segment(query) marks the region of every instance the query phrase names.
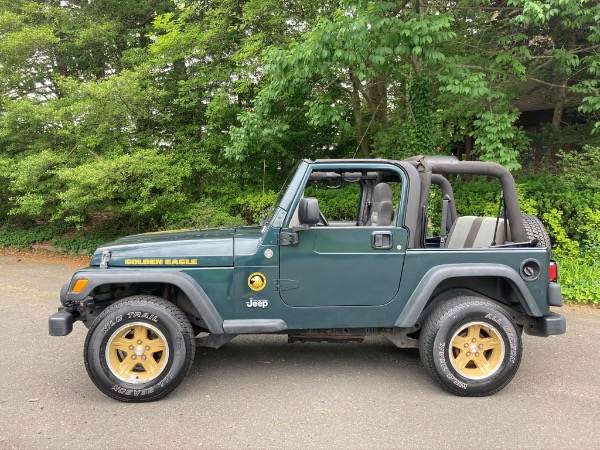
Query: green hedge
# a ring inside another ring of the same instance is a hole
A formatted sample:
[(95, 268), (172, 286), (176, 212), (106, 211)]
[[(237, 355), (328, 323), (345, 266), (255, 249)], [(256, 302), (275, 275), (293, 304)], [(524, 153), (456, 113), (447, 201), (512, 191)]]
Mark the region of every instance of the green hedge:
[[(522, 212), (539, 216), (544, 223), (552, 239), (554, 257), (559, 263), (559, 279), (567, 302), (599, 304), (600, 298), (600, 224), (600, 148), (586, 147), (584, 151), (571, 154), (559, 154), (561, 161), (557, 175), (544, 171), (535, 175), (516, 175), (516, 179)], [(261, 215), (273, 202), (277, 195), (275, 191), (258, 192), (233, 190), (229, 193), (206, 197), (196, 202), (174, 208), (152, 222), (129, 222), (124, 216), (101, 224), (87, 224), (79, 228), (67, 223), (38, 223), (29, 218), (12, 217), (0, 230), (0, 247), (31, 247), (34, 243), (51, 242), (56, 246), (73, 251), (84, 248), (90, 251), (102, 243), (121, 235), (164, 229), (196, 227), (200, 228), (258, 223)], [(482, 178), (458, 177), (452, 180), (459, 215), (484, 215), (493, 216), (497, 213), (500, 187), (498, 182)], [(356, 192), (350, 192), (346, 189), (325, 189), (318, 192), (325, 217), (342, 217), (352, 220), (356, 213)], [(437, 190), (432, 190), (429, 215), (435, 218), (441, 207), (441, 196)]]

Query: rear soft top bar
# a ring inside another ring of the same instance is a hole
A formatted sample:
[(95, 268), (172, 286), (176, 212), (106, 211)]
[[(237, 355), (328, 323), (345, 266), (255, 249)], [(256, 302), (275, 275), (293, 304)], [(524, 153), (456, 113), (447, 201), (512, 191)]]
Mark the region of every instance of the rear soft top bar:
[[(438, 160), (422, 156), (417, 156), (404, 161), (413, 165), (421, 172), (443, 175), (470, 175), (491, 176), (499, 179), (502, 186), (504, 196), (506, 212), (510, 227), (512, 240), (516, 242), (523, 242), (528, 240), (523, 224), (515, 182), (510, 172), (505, 168), (499, 164), (490, 162), (481, 162), (459, 161), (455, 159), (444, 159)], [(429, 186), (422, 186), (422, 192), (426, 192), (429, 196)], [(426, 176), (421, 179), (431, 181), (431, 177)]]

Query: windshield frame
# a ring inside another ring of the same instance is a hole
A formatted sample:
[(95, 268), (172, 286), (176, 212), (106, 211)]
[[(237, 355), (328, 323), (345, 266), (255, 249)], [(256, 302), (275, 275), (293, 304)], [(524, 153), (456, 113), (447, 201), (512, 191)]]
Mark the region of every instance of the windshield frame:
[(273, 203), (265, 212), (265, 217), (263, 230), (268, 226), (279, 228), (282, 226), (281, 225), (277, 226), (276, 222), (281, 224), (286, 216), (281, 217), (280, 210), (287, 213), (290, 203), (293, 199), (295, 193), (290, 193), (287, 195), (289, 187), (298, 183), (303, 177), (308, 165), (305, 161), (299, 161), (288, 173), (285, 180), (280, 189), (280, 190)]

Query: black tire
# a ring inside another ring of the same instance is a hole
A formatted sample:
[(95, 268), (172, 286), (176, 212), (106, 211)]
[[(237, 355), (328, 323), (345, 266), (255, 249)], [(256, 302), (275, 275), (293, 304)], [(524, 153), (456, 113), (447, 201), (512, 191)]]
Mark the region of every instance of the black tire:
[(446, 390), (455, 395), (474, 397), (491, 395), (503, 389), (512, 379), (516, 373), (520, 364), (522, 352), (521, 338), (516, 324), (503, 308), (491, 301), (477, 297), (463, 296), (452, 299), (441, 304), (429, 315), (420, 334), (419, 350), (423, 364), (434, 380)]
[(526, 214), (522, 214), (523, 221), (523, 225), (525, 229), (526, 234), (529, 240), (537, 239), (539, 241), (536, 247), (546, 247), (551, 250), (551, 240), (549, 235), (542, 222), (536, 217), (532, 215)]
[(183, 312), (173, 304), (159, 297), (143, 295), (139, 295), (126, 298), (115, 303), (104, 310), (93, 323), (87, 334), (84, 349), (84, 359), (87, 372), (94, 383), (101, 391), (110, 397), (125, 402), (147, 402), (157, 400), (169, 394), (179, 385), (192, 366), (195, 352), (194, 334), (191, 325)]

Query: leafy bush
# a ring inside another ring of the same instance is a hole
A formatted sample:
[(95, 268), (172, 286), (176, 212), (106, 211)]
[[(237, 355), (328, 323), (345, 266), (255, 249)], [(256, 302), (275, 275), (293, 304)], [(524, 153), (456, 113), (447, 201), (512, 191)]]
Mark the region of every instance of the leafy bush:
[(566, 258), (558, 260), (559, 268), (559, 282), (561, 286), (564, 300), (570, 303), (587, 303), (596, 305), (600, 305), (600, 278), (597, 276), (600, 271), (600, 261), (596, 261), (592, 263), (584, 259), (578, 258)]
[(247, 222), (239, 215), (232, 215), (226, 205), (217, 205), (217, 201), (206, 199), (200, 201), (187, 206), (184, 212), (178, 211), (168, 212), (163, 218), (165, 229), (194, 228), (208, 228), (230, 226), (243, 225)]
[(92, 254), (95, 249), (104, 244), (112, 240), (112, 239), (105, 236), (85, 233), (84, 234), (65, 236), (59, 236), (52, 239), (51, 242), (53, 246), (63, 251), (67, 251), (71, 253), (78, 253), (82, 252), (86, 254)]
[(570, 239), (564, 227), (563, 213), (555, 208), (553, 208), (543, 214), (541, 218), (544, 223), (547, 230), (551, 237), (554, 254), (559, 257), (570, 258), (577, 258), (579, 254), (579, 243), (571, 239)]
[(273, 191), (267, 191), (265, 192), (254, 192), (246, 193), (235, 198), (234, 204), (245, 221), (249, 224), (259, 224), (262, 214), (271, 206), (272, 206), (277, 196), (277, 192)]
[(21, 248), (30, 248), (36, 244), (46, 243), (50, 243), (59, 250), (75, 253), (85, 250), (89, 253), (102, 244), (114, 239), (119, 235), (119, 231), (123, 227), (111, 228), (105, 228), (106, 224), (89, 224), (88, 228), (84, 231), (74, 229), (72, 225), (64, 223), (45, 224), (39, 225), (29, 223), (20, 225), (22, 227), (6, 225), (0, 229), (0, 247)]
[(559, 166), (562, 170), (561, 178), (569, 188), (581, 189), (587, 189), (600, 190), (600, 147), (584, 146), (583, 150), (569, 153), (562, 151), (557, 154), (560, 161)]
[(32, 218), (42, 219), (52, 214), (57, 204), (56, 195), (57, 181), (53, 171), (57, 164), (62, 163), (62, 157), (48, 150), (26, 156), (17, 162), (6, 159), (0, 160), (0, 177), (10, 181), (7, 186), (9, 192), (13, 195), (10, 199), (13, 205), (7, 213), (11, 215), (26, 215)]
[(491, 182), (482, 177), (467, 180), (457, 176), (454, 180), (450, 180), (453, 187), (456, 205), (459, 216), (474, 215), (496, 216), (497, 214), (501, 189), (500, 183), (495, 181)]
[(177, 160), (175, 155), (161, 152), (156, 149), (139, 149), (134, 152), (109, 159), (94, 159), (87, 163), (74, 168), (62, 168), (57, 171), (58, 179), (67, 187), (58, 194), (60, 203), (53, 217), (80, 224), (87, 220), (87, 212), (109, 210), (118, 218), (129, 217), (133, 220), (151, 221), (164, 215), (173, 209), (177, 209), (188, 201), (182, 190), (191, 171), (190, 166)]
[(66, 230), (53, 226), (44, 225), (36, 228), (22, 228), (6, 227), (0, 230), (0, 247), (29, 248), (34, 244), (49, 241), (56, 236)]
[(356, 220), (357, 214), (357, 208), (360, 190), (359, 184), (344, 184), (339, 188), (326, 188), (322, 182), (309, 187), (305, 191), (305, 196), (316, 197), (319, 201), (319, 206), (325, 217), (330, 220), (343, 220), (352, 221)]

